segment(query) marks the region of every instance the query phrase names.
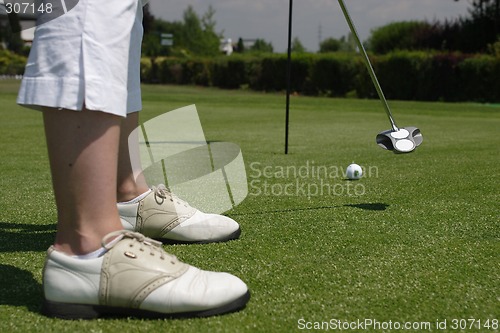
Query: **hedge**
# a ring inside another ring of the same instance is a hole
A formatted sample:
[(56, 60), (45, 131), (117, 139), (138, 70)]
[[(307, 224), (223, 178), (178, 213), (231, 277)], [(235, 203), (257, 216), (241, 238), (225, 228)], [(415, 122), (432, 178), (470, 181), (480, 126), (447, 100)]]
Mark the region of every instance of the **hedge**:
[(310, 67), (308, 72), (307, 85), (304, 93), (310, 95), (316, 95), (338, 97), (344, 96), (355, 89), (359, 77), (358, 76), (361, 71), (363, 65), (360, 58), (344, 54), (345, 55), (326, 55), (319, 57), (314, 57), (310, 63)]
[[(485, 55), (466, 55), (458, 53), (436, 53), (400, 51), (384, 55), (370, 56), (374, 68), (387, 98), (395, 100), (440, 101), (471, 101), (495, 103), (500, 102), (500, 57)], [(227, 89), (237, 89), (245, 87), (260, 91), (282, 91), (286, 89), (287, 60), (286, 55), (279, 54), (257, 55), (250, 56), (237, 54), (229, 57), (205, 58), (180, 58), (164, 57), (152, 59), (144, 57), (141, 61), (141, 78), (143, 82), (211, 86)], [(333, 53), (329, 54), (297, 54), (293, 56), (291, 76), (291, 87), (294, 93), (316, 96), (331, 96), (335, 97), (354, 96), (361, 98), (377, 98), (376, 92), (362, 60), (359, 55), (344, 53)], [(26, 58), (5, 50), (0, 50), (0, 75), (23, 75)]]
[[(466, 55), (458, 53), (438, 53), (398, 51), (386, 55), (370, 56), (374, 68), (387, 98), (396, 100), (500, 102), (500, 58), (486, 55)], [(143, 68), (141, 72), (145, 81), (150, 82), (212, 86), (228, 89), (237, 89), (243, 86), (260, 91), (284, 91), (287, 87), (287, 55), (270, 54), (262, 56), (246, 56), (238, 55), (220, 58), (198, 58), (192, 59), (162, 58), (142, 60)], [(300, 54), (292, 56), (291, 87), (295, 93), (316, 96), (356, 96), (362, 98), (377, 98), (376, 92), (363, 62), (360, 56), (346, 53), (333, 53), (329, 54)]]
[(463, 92), (463, 100), (473, 100), (481, 102), (499, 102), (500, 86), (500, 59), (487, 56), (478, 56), (480, 57), (469, 58), (458, 64), (458, 70), (462, 89), (458, 89)]
[(7, 50), (0, 49), (0, 75), (6, 75), (10, 76), (15, 75), (22, 75), (24, 72), (24, 70), (27, 59), (23, 56), (18, 55)]

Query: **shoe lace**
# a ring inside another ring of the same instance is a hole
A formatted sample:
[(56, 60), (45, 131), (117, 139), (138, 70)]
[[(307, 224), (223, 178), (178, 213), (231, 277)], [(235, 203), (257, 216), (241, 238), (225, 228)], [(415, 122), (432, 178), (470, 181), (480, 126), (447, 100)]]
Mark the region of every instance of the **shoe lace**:
[(159, 184), (158, 186), (152, 186), (151, 190), (155, 193), (155, 199), (158, 203), (162, 203), (157, 199), (160, 198), (163, 200), (168, 199), (172, 202), (174, 202), (174, 201), (179, 205), (184, 205), (185, 207), (189, 207), (189, 204), (185, 201), (181, 199), (174, 194), (173, 194), (171, 190), (163, 184)]
[[(168, 257), (173, 265), (177, 260), (176, 256), (167, 253), (163, 250), (161, 242), (154, 240), (143, 235), (139, 233), (125, 230), (117, 230), (119, 231), (112, 232), (105, 236), (102, 241), (102, 245), (106, 250), (110, 250), (112, 248), (121, 240), (125, 238), (129, 238), (134, 240), (138, 243), (140, 252), (144, 251), (149, 250), (151, 255), (159, 254), (161, 260), (165, 260)], [(129, 247), (133, 247), (136, 245), (132, 242)]]

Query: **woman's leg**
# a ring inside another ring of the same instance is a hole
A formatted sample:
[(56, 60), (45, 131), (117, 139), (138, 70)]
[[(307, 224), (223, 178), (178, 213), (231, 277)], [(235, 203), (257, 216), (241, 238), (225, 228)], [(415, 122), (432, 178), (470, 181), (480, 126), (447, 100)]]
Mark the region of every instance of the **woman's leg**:
[[(149, 190), (148, 184), (142, 174), (142, 170), (135, 170), (135, 175), (131, 160), (131, 156), (139, 156), (139, 152), (138, 137), (131, 138), (132, 142), (129, 142), (129, 135), (138, 127), (139, 121), (139, 115), (138, 111), (133, 113), (129, 113), (126, 118), (122, 121), (119, 147), (118, 168), (117, 197), (119, 202), (125, 202), (135, 198)], [(136, 161), (138, 165), (139, 167), (140, 161)], [(132, 152), (129, 150), (135, 150)]]
[[(187, 203), (173, 197), (170, 191), (157, 184), (150, 184), (156, 187), (155, 191), (148, 193), (149, 187), (140, 169), (138, 136), (129, 138), (130, 134), (138, 127), (138, 112), (129, 113), (122, 124), (119, 148), (117, 195), (119, 213), (126, 229), (137, 231), (151, 238), (160, 239), (164, 242), (180, 243), (204, 243), (228, 241), (239, 238), (241, 231), (239, 224), (235, 221), (228, 217), (216, 214), (206, 214), (192, 207)], [(162, 197), (169, 200), (157, 200), (157, 196)], [(137, 159), (132, 164), (131, 159)]]
[(121, 117), (99, 112), (85, 110), (81, 112), (46, 108), (43, 112), (46, 136), (58, 217), (58, 223), (55, 244), (56, 249), (70, 255), (76, 255), (85, 254), (96, 250), (101, 247), (101, 239), (110, 232), (122, 229), (117, 210), (116, 201), (117, 165)]

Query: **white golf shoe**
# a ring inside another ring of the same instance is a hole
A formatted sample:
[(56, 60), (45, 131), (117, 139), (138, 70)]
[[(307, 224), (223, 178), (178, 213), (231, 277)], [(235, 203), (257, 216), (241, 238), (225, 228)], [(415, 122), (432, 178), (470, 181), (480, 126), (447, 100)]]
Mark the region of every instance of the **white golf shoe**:
[(202, 243), (221, 242), (236, 239), (240, 236), (241, 232), (239, 224), (230, 218), (222, 215), (204, 213), (192, 207), (186, 202), (173, 195), (163, 184), (157, 187), (153, 187), (151, 191), (143, 198), (136, 202), (124, 203), (118, 203), (118, 209), (124, 229), (141, 233), (148, 237), (159, 240), (165, 243)]
[(68, 319), (90, 319), (108, 316), (160, 317), (201, 317), (221, 314), (236, 311), (244, 308), (250, 297), (247, 286), (238, 278), (230, 274), (204, 271), (179, 261), (175, 256), (168, 254), (162, 249), (161, 244), (138, 233), (123, 230), (111, 233), (103, 239), (103, 246), (108, 249), (103, 256), (95, 259), (78, 259), (56, 251), (53, 247), (49, 248), (43, 275), (44, 302), (42, 311), (46, 316)]

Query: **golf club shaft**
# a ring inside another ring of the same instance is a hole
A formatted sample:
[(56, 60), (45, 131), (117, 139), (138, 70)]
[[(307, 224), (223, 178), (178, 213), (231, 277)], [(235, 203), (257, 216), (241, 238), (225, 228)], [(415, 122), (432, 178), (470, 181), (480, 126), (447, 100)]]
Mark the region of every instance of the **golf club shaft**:
[(384, 94), (375, 73), (368, 56), (366, 51), (360, 39), (356, 29), (345, 4), (343, 0), (338, 0), (340, 6), (343, 12), (347, 22), (354, 37), (357, 43), (359, 49), (363, 57), (370, 76), (380, 99), (383, 105), (387, 115), (391, 123), (392, 127), (394, 131), (399, 131), (399, 129), (395, 123), (390, 109)]

